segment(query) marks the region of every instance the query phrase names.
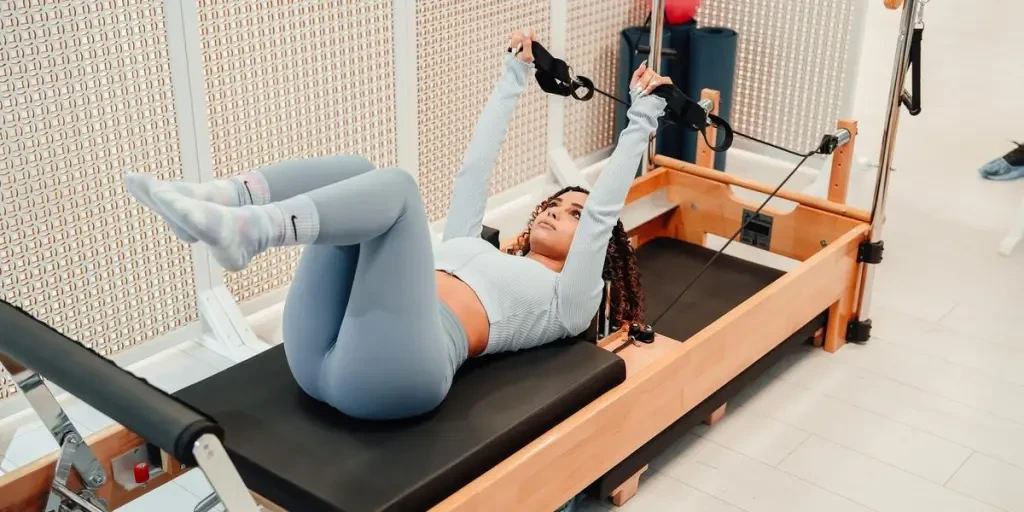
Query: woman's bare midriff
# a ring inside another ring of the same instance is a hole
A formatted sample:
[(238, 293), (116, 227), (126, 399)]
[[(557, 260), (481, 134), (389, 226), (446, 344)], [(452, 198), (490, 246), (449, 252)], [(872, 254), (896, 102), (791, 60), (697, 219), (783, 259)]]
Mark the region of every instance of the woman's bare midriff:
[(475, 357), (481, 354), (486, 348), (489, 335), (489, 321), (483, 305), (479, 298), (469, 285), (454, 276), (442, 271), (436, 271), (438, 296), (441, 300), (461, 322), (469, 340), (468, 357)]

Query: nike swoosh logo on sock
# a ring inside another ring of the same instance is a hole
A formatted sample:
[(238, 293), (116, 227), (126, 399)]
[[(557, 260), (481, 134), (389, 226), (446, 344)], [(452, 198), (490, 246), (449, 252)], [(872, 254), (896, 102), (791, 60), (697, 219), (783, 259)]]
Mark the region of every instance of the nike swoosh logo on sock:
[(246, 191), (248, 195), (250, 200), (250, 204), (254, 204), (253, 196), (249, 187), (248, 181), (243, 181), (243, 184)]
[(297, 231), (297, 218), (296, 214), (291, 216), (291, 221), (293, 226), (293, 230), (296, 243), (297, 243), (298, 234)]

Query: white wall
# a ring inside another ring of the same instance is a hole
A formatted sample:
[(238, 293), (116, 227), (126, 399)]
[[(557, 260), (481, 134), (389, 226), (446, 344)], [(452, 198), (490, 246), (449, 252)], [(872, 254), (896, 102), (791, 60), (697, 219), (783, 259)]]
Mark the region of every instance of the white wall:
[[(991, 232), (1005, 231), (1024, 191), (1024, 181), (1005, 183), (985, 182), (975, 172), (981, 164), (1010, 150), (1010, 139), (1024, 141), (1024, 39), (1019, 28), (1024, 15), (1024, 0), (934, 0), (927, 4), (923, 46), (922, 115), (915, 117), (902, 113), (893, 165), (899, 170), (891, 176), (889, 216), (929, 213), (949, 222), (958, 222)], [(885, 10), (882, 0), (863, 0), (868, 7), (861, 58), (856, 81), (854, 117), (860, 121), (857, 158), (866, 157), (877, 163), (901, 12)], [(856, 197), (856, 203), (867, 205), (870, 198)]]

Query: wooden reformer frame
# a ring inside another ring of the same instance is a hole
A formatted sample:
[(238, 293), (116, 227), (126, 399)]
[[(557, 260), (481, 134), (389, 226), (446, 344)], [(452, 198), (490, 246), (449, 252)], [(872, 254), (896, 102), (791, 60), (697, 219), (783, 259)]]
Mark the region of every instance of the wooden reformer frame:
[[(815, 343), (832, 353), (845, 343), (846, 323), (855, 316), (864, 264), (858, 261), (858, 251), (870, 232), (870, 214), (845, 204), (857, 123), (843, 120), (837, 125), (850, 131), (851, 139), (834, 154), (827, 200), (783, 189), (776, 196), (797, 203), (791, 212), (761, 211), (774, 219), (769, 251), (802, 262), (795, 268), (684, 342), (657, 335), (653, 344), (631, 344), (618, 353), (627, 364), (626, 380), (434, 507), (432, 511), (555, 510), (714, 393), (823, 311), (829, 311), (827, 328)], [(629, 231), (636, 248), (657, 237), (669, 237), (703, 245), (708, 234), (729, 238), (740, 227), (744, 211), (757, 208), (733, 194), (732, 185), (769, 194), (775, 187), (736, 177), (711, 169), (714, 154), (701, 139), (695, 165), (659, 155), (651, 159), (651, 169), (634, 183), (627, 198), (627, 205), (658, 193), (676, 206)], [(56, 452), (0, 478), (0, 512), (41, 510), (49, 493), (57, 457)], [(90, 436), (86, 441), (109, 475), (113, 457), (146, 445), (145, 440), (117, 425)], [(126, 492), (111, 479), (96, 492), (113, 510), (172, 480), (186, 469), (167, 454), (162, 455), (163, 473), (142, 487)], [(613, 493), (613, 501), (620, 504), (636, 493), (640, 472)], [(625, 341), (621, 332), (603, 339), (599, 345), (610, 350)], [(725, 413), (724, 405), (706, 420), (712, 424)], [(717, 111), (718, 93), (706, 90), (702, 96), (713, 100)], [(272, 511), (281, 509), (257, 496), (259, 502)], [(82, 487), (73, 475), (67, 486), (74, 490)], [(709, 129), (708, 138), (714, 140), (714, 129)]]

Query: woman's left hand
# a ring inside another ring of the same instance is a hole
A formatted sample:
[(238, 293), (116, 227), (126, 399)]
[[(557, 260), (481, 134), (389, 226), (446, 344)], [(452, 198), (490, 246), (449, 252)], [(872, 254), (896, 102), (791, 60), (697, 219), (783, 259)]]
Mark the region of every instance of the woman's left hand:
[(515, 31), (510, 35), (509, 50), (515, 54), (518, 59), (525, 63), (532, 63), (534, 60), (532, 49), (532, 42), (535, 41), (535, 34), (531, 28), (525, 32)]
[(634, 73), (630, 85), (630, 89), (641, 95), (648, 95), (661, 85), (673, 85), (671, 78), (662, 76), (655, 72), (654, 70), (647, 67), (647, 62), (645, 59)]

